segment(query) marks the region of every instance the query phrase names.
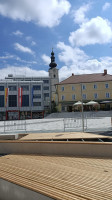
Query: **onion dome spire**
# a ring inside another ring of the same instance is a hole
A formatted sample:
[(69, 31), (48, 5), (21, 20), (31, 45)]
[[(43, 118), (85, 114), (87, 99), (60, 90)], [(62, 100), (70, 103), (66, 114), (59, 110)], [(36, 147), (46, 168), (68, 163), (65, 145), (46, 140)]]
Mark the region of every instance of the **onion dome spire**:
[(55, 58), (54, 54), (53, 49), (52, 47), (51, 58), (51, 63), (49, 64), (50, 68), (54, 68), (58, 65), (55, 63)]

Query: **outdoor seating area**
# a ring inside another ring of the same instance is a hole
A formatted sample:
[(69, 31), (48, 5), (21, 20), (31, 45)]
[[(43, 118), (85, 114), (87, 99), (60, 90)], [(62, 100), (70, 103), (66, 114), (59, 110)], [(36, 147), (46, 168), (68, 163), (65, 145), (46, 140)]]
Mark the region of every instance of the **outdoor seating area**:
[(83, 110), (86, 111), (92, 111), (107, 110), (111, 110), (112, 108), (112, 102), (110, 101), (105, 101), (97, 102), (92, 100), (88, 102), (83, 102), (79, 101), (74, 103), (73, 106), (73, 111), (82, 111), (82, 106), (83, 108)]

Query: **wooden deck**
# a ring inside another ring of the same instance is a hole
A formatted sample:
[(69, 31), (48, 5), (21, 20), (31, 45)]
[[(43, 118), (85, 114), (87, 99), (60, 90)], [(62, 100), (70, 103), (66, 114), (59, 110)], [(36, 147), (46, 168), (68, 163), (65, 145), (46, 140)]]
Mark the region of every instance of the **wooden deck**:
[(112, 159), (89, 158), (77, 157), (52, 156), (27, 155), (9, 155), (0, 157), (0, 177), (6, 180), (34, 191), (38, 192), (45, 195), (57, 200), (112, 200)]
[(67, 139), (84, 139), (82, 138), (89, 139), (87, 138), (94, 139), (101, 138), (101, 139), (105, 138), (109, 138), (112, 139), (112, 137), (108, 136), (106, 136), (95, 134), (90, 133), (76, 132), (62, 132), (58, 133), (31, 133), (19, 139), (22, 140), (26, 141), (41, 140), (57, 140), (62, 139), (60, 140)]

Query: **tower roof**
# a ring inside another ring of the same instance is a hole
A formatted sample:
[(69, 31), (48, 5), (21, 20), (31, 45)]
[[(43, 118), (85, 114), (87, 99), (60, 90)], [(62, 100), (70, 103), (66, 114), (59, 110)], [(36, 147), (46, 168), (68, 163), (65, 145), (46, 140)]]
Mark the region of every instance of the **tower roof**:
[(54, 53), (52, 48), (51, 57), (51, 63), (49, 64), (50, 68), (54, 68), (58, 65), (55, 63), (55, 58)]

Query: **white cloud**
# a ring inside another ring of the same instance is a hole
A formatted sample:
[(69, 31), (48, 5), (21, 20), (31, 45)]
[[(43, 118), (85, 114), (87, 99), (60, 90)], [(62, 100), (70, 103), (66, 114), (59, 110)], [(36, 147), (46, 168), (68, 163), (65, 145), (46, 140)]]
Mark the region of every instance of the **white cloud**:
[(74, 64), (80, 61), (80, 62), (83, 61), (87, 60), (88, 58), (88, 57), (84, 52), (84, 51), (76, 47), (77, 48), (72, 48), (71, 46), (67, 45), (66, 46), (63, 42), (59, 42), (57, 45), (57, 48), (61, 50), (61, 53), (59, 53), (59, 60), (65, 63), (65, 65), (69, 65)]
[(0, 1), (0, 14), (6, 17), (8, 17), (15, 20), (18, 20), (30, 22), (34, 22), (36, 24), (40, 24), (38, 25), (46, 27), (51, 27), (55, 26), (59, 24), (61, 19), (64, 16), (62, 15), (68, 14), (71, 6), (69, 2), (70, 1), (64, 0), (37, 0), (18, 0), (20, 1), (14, 0), (2, 0), (4, 1)]
[(74, 18), (74, 22), (79, 24), (85, 22), (89, 20), (85, 17), (85, 15), (90, 9), (91, 5), (90, 4), (86, 4), (82, 6), (77, 10), (74, 10), (73, 14)]
[(1, 61), (2, 60), (12, 59), (16, 56), (9, 54), (4, 55), (6, 56), (0, 56)]
[(111, 57), (107, 62), (107, 59), (105, 58), (101, 59), (98, 59), (100, 60), (94, 59), (89, 60), (82, 62), (80, 62), (76, 64), (74, 64), (67, 66), (62, 66), (59, 71), (59, 75), (60, 81), (65, 79), (72, 75), (73, 72), (75, 75), (80, 74), (86, 74), (99, 73), (103, 73), (105, 68), (106, 69), (107, 69), (108, 74), (111, 74), (112, 76), (112, 61)]
[(41, 57), (45, 64), (45, 65), (49, 65), (50, 63), (50, 57), (44, 54), (41, 56)]
[(47, 72), (43, 70), (35, 70), (28, 67), (20, 67), (12, 66), (8, 66), (8, 67), (0, 69), (0, 79), (3, 79), (9, 75), (7, 74), (12, 74), (12, 71), (14, 76), (16, 75), (20, 75), (24, 76), (23, 75), (31, 77), (38, 76), (36, 77), (43, 76), (48, 76), (48, 72)]
[(111, 4), (108, 2), (107, 2), (103, 5), (102, 10), (105, 11), (110, 8)]
[(7, 53), (4, 54), (6, 55), (0, 56), (0, 59), (2, 63), (5, 62), (5, 64), (7, 60), (11, 60), (18, 61), (18, 65), (20, 63), (24, 63), (28, 65), (33, 65), (37, 64), (37, 61), (35, 60), (24, 60), (19, 57), (19, 56)]
[(27, 36), (25, 37), (26, 41), (31, 42), (31, 45), (33, 46), (37, 45), (36, 44), (35, 40), (34, 42), (31, 36)]
[(73, 74), (71, 73), (78, 74), (84, 74), (99, 73), (103, 73), (104, 69), (107, 69), (108, 71), (108, 73), (112, 74), (112, 58), (110, 57), (102, 57), (98, 59), (94, 59), (88, 56), (79, 48), (74, 48), (70, 46), (63, 44), (65, 43), (60, 42), (57, 44), (57, 48), (61, 51), (58, 56), (60, 61), (63, 62), (64, 62), (64, 64), (59, 70), (59, 74), (60, 80), (65, 80), (63, 79), (67, 78)]
[(25, 47), (22, 45), (18, 43), (15, 43), (14, 45), (16, 50), (26, 53), (33, 54), (35, 53), (30, 49), (31, 48)]
[(20, 31), (18, 30), (14, 32), (11, 34), (18, 36), (22, 36), (24, 34)]
[(109, 21), (98, 16), (99, 17), (93, 18), (89, 21), (85, 23), (83, 23), (80, 27), (80, 28), (75, 31), (70, 33), (69, 42), (70, 40), (71, 45), (75, 46), (83, 46), (93, 44), (101, 44), (110, 43), (112, 40), (112, 29)]
[(32, 46), (35, 46), (36, 44), (35, 40), (34, 42), (33, 40), (31, 43)]
[(30, 36), (26, 36), (26, 40), (29, 41), (33, 40), (32, 39), (32, 37)]

